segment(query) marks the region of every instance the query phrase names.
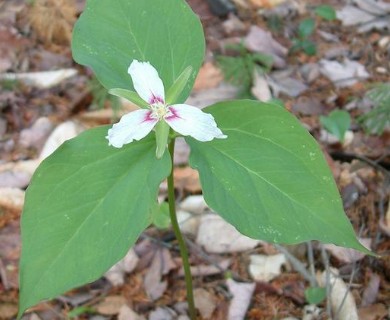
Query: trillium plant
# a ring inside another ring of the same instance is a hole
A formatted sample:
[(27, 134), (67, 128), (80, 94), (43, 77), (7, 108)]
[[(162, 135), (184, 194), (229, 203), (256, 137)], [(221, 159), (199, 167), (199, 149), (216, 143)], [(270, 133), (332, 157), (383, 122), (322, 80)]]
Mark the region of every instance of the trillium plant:
[(73, 56), (75, 61), (92, 69), (102, 84), (113, 94), (132, 101), (139, 109), (124, 115), (117, 124), (88, 129), (77, 137), (66, 142), (42, 163), (35, 173), (27, 192), (21, 223), (22, 235), (22, 250), (20, 266), (20, 303), (18, 319), (30, 307), (45, 299), (51, 299), (73, 288), (96, 280), (125, 255), (144, 230), (161, 214), (157, 200), (159, 186), (166, 178), (168, 183), (168, 199), (171, 223), (179, 245), (185, 273), (190, 318), (195, 319), (190, 269), (187, 250), (176, 218), (173, 169), (175, 139), (183, 136), (191, 150), (189, 165), (199, 172), (204, 197), (209, 207), (246, 236), (274, 243), (291, 244), (315, 240), (355, 249), (371, 254), (359, 242), (349, 221), (345, 214), (335, 182), (318, 145), (297, 119), (281, 106), (248, 100), (237, 100), (217, 103), (202, 110), (184, 103), (190, 94), (195, 78), (204, 59), (205, 41), (200, 21), (184, 0), (88, 0), (84, 11), (75, 26), (72, 43)]

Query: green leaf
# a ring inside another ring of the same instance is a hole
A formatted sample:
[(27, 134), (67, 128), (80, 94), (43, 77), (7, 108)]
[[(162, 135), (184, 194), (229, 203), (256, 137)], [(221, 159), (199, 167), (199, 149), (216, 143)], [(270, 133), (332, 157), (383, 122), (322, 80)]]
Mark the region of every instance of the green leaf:
[(183, 72), (176, 80), (172, 86), (171, 86), (167, 92), (166, 97), (166, 102), (167, 104), (171, 104), (176, 103), (181, 94), (187, 85), (188, 82), (192, 73), (192, 68), (193, 67), (189, 66)]
[(157, 204), (157, 195), (159, 184), (170, 173), (170, 163), (168, 153), (160, 160), (156, 160), (154, 135), (150, 135), (140, 141), (131, 143), (120, 149), (109, 147), (105, 136), (109, 127), (106, 126), (86, 131), (76, 138), (65, 143), (52, 155), (41, 164), (34, 175), (26, 194), (26, 200), (21, 222), (22, 238), (22, 252), (20, 266), (20, 316), (29, 307), (44, 299), (50, 299), (74, 287), (96, 280), (115, 263), (122, 258), (137, 239), (139, 235), (152, 221), (152, 212)]
[(315, 28), (315, 23), (314, 19), (308, 18), (303, 20), (302, 20), (298, 28), (298, 34), (301, 39), (305, 39), (310, 36), (313, 32)]
[(332, 7), (328, 5), (320, 5), (322, 6), (318, 6), (315, 10), (315, 13), (320, 17), (326, 20), (331, 21), (336, 19), (336, 12), (333, 7)]
[(323, 127), (329, 132), (338, 138), (339, 141), (343, 142), (344, 140), (345, 134), (346, 132), (349, 128), (351, 123), (351, 119), (349, 114), (347, 111), (339, 110), (334, 110), (327, 116), (320, 116), (320, 121)]
[(85, 10), (77, 22), (73, 33), (72, 46), (73, 57), (78, 63), (91, 67), (98, 78), (107, 89), (120, 88), (133, 90), (131, 79), (127, 71), (132, 60), (149, 61), (158, 71), (163, 81), (165, 88), (169, 88), (184, 70), (190, 65), (193, 69), (190, 79), (178, 100), (179, 103), (184, 102), (190, 93), (196, 76), (204, 57), (205, 46), (203, 31), (199, 19), (192, 11), (184, 0), (88, 0)]
[(312, 56), (316, 55), (317, 51), (316, 44), (310, 40), (306, 39), (301, 41), (300, 42), (299, 44), (301, 48), (307, 55)]
[(234, 226), (243, 234), (255, 239), (260, 239), (271, 242), (292, 244), (312, 240), (317, 240), (368, 252), (357, 240), (353, 229), (345, 214), (337, 188), (321, 150), (314, 139), (290, 113), (279, 106), (246, 100), (219, 103), (203, 110), (213, 115), (221, 131), (227, 135), (227, 139), (218, 139), (205, 143), (186, 137), (191, 148), (190, 165), (199, 171), (204, 196), (208, 205)]
[(306, 300), (310, 303), (308, 304), (318, 304), (322, 302), (326, 297), (326, 288), (320, 287), (309, 287), (311, 288), (307, 288), (304, 293), (305, 295)]
[(156, 206), (156, 208), (153, 212), (153, 225), (160, 229), (165, 229), (169, 227), (171, 223), (170, 219), (169, 210), (169, 205), (167, 202), (163, 202), (158, 206)]
[(133, 103), (141, 108), (145, 109), (149, 107), (149, 104), (142, 99), (136, 92), (124, 89), (118, 88), (114, 88), (107, 91), (111, 94), (115, 96), (123, 98)]

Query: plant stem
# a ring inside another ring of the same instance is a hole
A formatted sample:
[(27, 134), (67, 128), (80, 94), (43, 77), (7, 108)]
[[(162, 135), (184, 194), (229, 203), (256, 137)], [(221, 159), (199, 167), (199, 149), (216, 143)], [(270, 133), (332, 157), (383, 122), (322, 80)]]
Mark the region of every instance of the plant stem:
[(173, 230), (177, 239), (182, 259), (185, 277), (186, 286), (187, 294), (187, 298), (189, 313), (191, 320), (196, 320), (196, 313), (193, 292), (192, 278), (189, 261), (188, 252), (183, 236), (180, 230), (179, 225), (177, 218), (175, 206), (174, 179), (174, 153), (175, 139), (172, 139), (169, 144), (169, 152), (171, 156), (171, 162), (172, 166), (171, 173), (168, 178), (168, 197), (170, 217), (171, 222)]

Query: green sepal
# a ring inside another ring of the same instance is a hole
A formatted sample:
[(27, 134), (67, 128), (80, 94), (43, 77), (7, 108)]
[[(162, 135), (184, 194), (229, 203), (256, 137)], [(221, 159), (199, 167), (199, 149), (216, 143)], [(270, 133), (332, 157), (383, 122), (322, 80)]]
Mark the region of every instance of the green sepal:
[(172, 85), (167, 92), (166, 97), (166, 103), (169, 104), (176, 102), (185, 88), (193, 72), (193, 68), (192, 66), (188, 66), (179, 76)]
[(157, 148), (156, 149), (156, 155), (157, 159), (161, 159), (165, 152), (166, 147), (167, 149), (167, 145), (169, 134), (170, 128), (168, 124), (164, 121), (159, 121), (155, 127), (156, 139)]
[(108, 92), (113, 95), (119, 97), (123, 98), (133, 103), (141, 108), (146, 109), (149, 107), (148, 103), (143, 100), (136, 92), (120, 88), (113, 88), (115, 89), (110, 89)]

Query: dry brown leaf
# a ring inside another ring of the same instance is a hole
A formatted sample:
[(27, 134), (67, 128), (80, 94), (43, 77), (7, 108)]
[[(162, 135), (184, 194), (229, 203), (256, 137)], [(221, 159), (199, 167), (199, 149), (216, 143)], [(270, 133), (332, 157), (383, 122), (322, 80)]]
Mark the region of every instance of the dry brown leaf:
[(102, 314), (103, 315), (115, 315), (119, 314), (120, 310), (121, 310), (122, 306), (126, 304), (126, 299), (122, 296), (109, 296), (105, 298), (104, 299), (104, 300), (97, 305), (95, 307), (98, 313)]
[(358, 311), (359, 319), (362, 320), (371, 320), (386, 319), (386, 315), (387, 317), (389, 313), (388, 307), (387, 309), (386, 306), (382, 304), (377, 304), (366, 307), (360, 308)]
[(256, 285), (255, 283), (239, 283), (229, 278), (226, 282), (230, 292), (234, 296), (230, 302), (229, 310), (228, 315), (228, 320), (240, 320), (245, 319), (245, 315), (251, 301)]
[(277, 254), (269, 256), (263, 255), (251, 255), (250, 258), (251, 262), (249, 266), (249, 271), (253, 279), (257, 281), (264, 281), (268, 282), (280, 275), (282, 271), (282, 266), (286, 264), (287, 262), (286, 258), (284, 254)]
[(120, 310), (118, 316), (118, 320), (145, 320), (147, 319), (143, 316), (141, 316), (136, 313), (130, 308), (126, 305), (123, 305)]
[(250, 3), (256, 8), (264, 8), (269, 9), (274, 7), (285, 2), (287, 0), (250, 0)]
[(178, 167), (174, 169), (174, 174), (175, 186), (181, 190), (185, 190), (188, 191), (192, 193), (196, 193), (201, 191), (201, 186), (200, 184), (198, 171), (195, 170), (190, 167)]
[(20, 239), (20, 229), (18, 221), (13, 221), (5, 227), (0, 229), (0, 276), (3, 286), (7, 289), (14, 288), (18, 288), (18, 267), (20, 255), (21, 240)]
[(193, 88), (194, 91), (198, 91), (207, 89), (211, 89), (216, 87), (222, 82), (223, 78), (223, 76), (219, 68), (217, 68), (214, 64), (210, 62), (206, 62), (200, 69)]
[[(349, 248), (340, 247), (332, 244), (326, 244), (325, 243), (324, 248), (330, 251), (331, 255), (335, 257), (340, 261), (347, 264), (350, 263), (358, 261), (362, 259), (367, 255), (363, 253)], [(372, 239), (368, 238), (360, 238), (359, 240), (366, 248), (370, 249)]]
[(18, 307), (16, 304), (4, 302), (5, 303), (0, 303), (0, 315), (1, 319), (11, 319), (15, 317), (17, 315), (18, 311)]
[(22, 209), (24, 204), (25, 191), (24, 193), (24, 191), (17, 188), (0, 188), (0, 211), (6, 209), (4, 210), (9, 210), (20, 213)]
[(215, 296), (206, 290), (202, 288), (198, 288), (194, 290), (194, 295), (195, 305), (196, 307), (199, 311), (203, 319), (211, 319), (211, 317), (216, 307), (216, 300)]
[(130, 249), (129, 251), (123, 259), (118, 262), (105, 273), (105, 277), (109, 280), (112, 285), (117, 286), (122, 285), (124, 284), (124, 280), (126, 273), (131, 273), (137, 266), (139, 259), (134, 250)]
[(380, 284), (380, 277), (376, 274), (372, 274), (370, 278), (370, 280), (363, 292), (361, 306), (364, 307), (368, 306), (372, 304), (376, 301), (378, 295)]
[[(218, 261), (217, 265), (201, 265), (191, 266), (191, 273), (193, 277), (200, 276), (206, 276), (219, 274), (227, 270), (231, 263), (231, 259), (226, 259), (219, 262)], [(184, 269), (180, 269), (178, 273), (179, 276), (184, 276)]]

